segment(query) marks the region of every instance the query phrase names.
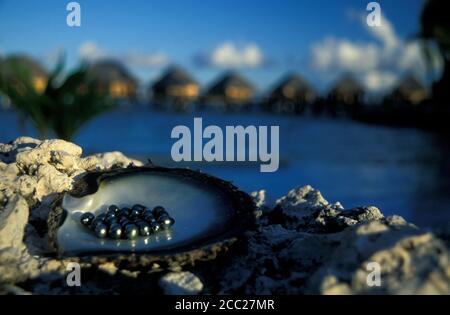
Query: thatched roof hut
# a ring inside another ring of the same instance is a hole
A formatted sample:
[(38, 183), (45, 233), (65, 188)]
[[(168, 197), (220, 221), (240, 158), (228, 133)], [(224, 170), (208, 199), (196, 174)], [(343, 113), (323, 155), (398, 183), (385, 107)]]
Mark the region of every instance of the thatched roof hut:
[(420, 103), (426, 99), (428, 95), (428, 92), (424, 85), (420, 83), (420, 82), (416, 77), (412, 75), (408, 75), (402, 80), (400, 82), (393, 90), (389, 96), (388, 95), (388, 100), (394, 103), (407, 103), (411, 104), (416, 105)]
[(297, 112), (303, 111), (306, 105), (312, 104), (316, 98), (316, 94), (309, 84), (301, 77), (296, 74), (288, 74), (276, 85), (270, 93), (267, 99), (267, 109), (271, 111), (290, 112), (294, 111)]
[(18, 80), (17, 76), (16, 71), (23, 71), (27, 75), (29, 74), (31, 77), (31, 81), (36, 91), (41, 92), (44, 90), (47, 84), (48, 76), (47, 72), (38, 62), (34, 60), (30, 57), (25, 55), (11, 55), (3, 59), (0, 63), (0, 75), (4, 80), (12, 82)]
[(242, 104), (249, 103), (253, 96), (255, 90), (252, 84), (248, 81), (236, 73), (230, 72), (226, 74), (214, 84), (210, 87), (206, 94), (206, 99), (213, 101), (221, 101), (227, 104)]
[(177, 66), (171, 66), (151, 87), (154, 100), (159, 101), (187, 102), (192, 101), (198, 98), (200, 88), (198, 83), (183, 69)]
[(118, 61), (110, 59), (102, 60), (92, 64), (89, 68), (89, 73), (96, 81), (100, 92), (109, 94), (112, 98), (119, 99), (135, 99), (137, 94), (138, 82), (125, 67), (125, 66)]
[(355, 105), (359, 104), (363, 101), (364, 93), (364, 89), (358, 82), (351, 74), (345, 74), (333, 87), (330, 91), (327, 98), (329, 102), (341, 104), (346, 105)]
[(269, 99), (276, 100), (286, 100), (298, 102), (304, 102), (309, 103), (314, 101), (316, 95), (314, 91), (311, 87), (303, 78), (296, 74), (289, 74), (282, 79), (275, 87), (270, 94)]

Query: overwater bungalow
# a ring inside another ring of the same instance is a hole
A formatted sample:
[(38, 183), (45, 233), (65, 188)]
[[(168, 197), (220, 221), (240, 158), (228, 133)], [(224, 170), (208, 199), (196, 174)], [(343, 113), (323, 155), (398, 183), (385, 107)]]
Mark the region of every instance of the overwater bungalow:
[(388, 95), (386, 99), (386, 103), (395, 105), (399, 105), (403, 104), (408, 105), (417, 105), (424, 101), (428, 97), (428, 92), (426, 88), (416, 77), (412, 75), (408, 75), (402, 80), (399, 83), (393, 90), (390, 95)]
[(325, 103), (325, 109), (327, 110), (334, 116), (342, 113), (351, 114), (363, 103), (364, 93), (364, 89), (362, 85), (355, 79), (353, 75), (349, 74), (345, 74), (338, 80), (329, 92), (326, 98)]
[(177, 66), (171, 66), (151, 87), (151, 91), (153, 95), (153, 101), (158, 105), (165, 105), (177, 110), (186, 110), (188, 106), (198, 99), (200, 89), (199, 84), (183, 69)]
[(125, 66), (118, 61), (109, 59), (107, 60), (102, 60), (92, 64), (89, 69), (89, 73), (96, 81), (99, 92), (106, 93), (111, 97), (118, 100), (135, 100), (137, 96), (138, 82), (125, 67)]
[(284, 112), (293, 113), (291, 112), (299, 113), (303, 112), (305, 108), (313, 103), (316, 98), (316, 94), (309, 84), (301, 77), (296, 74), (289, 74), (280, 81), (270, 93), (265, 104), (265, 109), (272, 112)]
[(48, 78), (48, 74), (46, 70), (39, 63), (28, 56), (24, 55), (11, 55), (3, 59), (0, 63), (0, 76), (6, 81), (18, 83), (19, 79), (17, 76), (17, 71), (25, 74), (30, 76), (31, 82), (34, 88), (38, 93), (43, 92), (46, 87)]
[(428, 90), (417, 78), (412, 75), (408, 75), (401, 79), (391, 93), (384, 98), (383, 106), (367, 106), (361, 109), (355, 118), (361, 121), (398, 126), (402, 126), (417, 127), (430, 129), (441, 128), (445, 125), (445, 120), (448, 116), (446, 112), (432, 111), (430, 107), (432, 103), (427, 99), (428, 95)]
[(236, 73), (231, 72), (226, 74), (210, 87), (204, 96), (204, 100), (208, 106), (213, 106), (227, 110), (246, 109), (251, 107), (251, 103), (255, 90), (252, 84), (248, 81)]

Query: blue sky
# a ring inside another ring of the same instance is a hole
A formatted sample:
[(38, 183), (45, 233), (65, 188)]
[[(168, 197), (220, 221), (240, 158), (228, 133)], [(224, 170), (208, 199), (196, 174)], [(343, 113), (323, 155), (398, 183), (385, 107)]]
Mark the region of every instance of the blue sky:
[[(264, 90), (286, 72), (295, 71), (303, 75), (319, 89), (327, 86), (334, 78), (333, 74), (355, 68), (365, 77), (387, 78), (392, 67), (386, 48), (385, 36), (371, 33), (359, 19), (364, 16), (368, 1), (348, 0), (335, 1), (317, 0), (313, 1), (223, 0), (170, 0), (160, 1), (80, 0), (81, 10), (81, 28), (71, 28), (66, 25), (66, 6), (69, 1), (57, 0), (44, 1), (0, 0), (0, 53), (27, 52), (49, 65), (59, 51), (66, 51), (69, 66), (75, 65), (82, 58), (91, 59), (110, 56), (122, 59), (136, 76), (146, 83), (156, 78), (169, 63), (176, 63), (186, 68), (205, 86), (225, 69), (235, 68), (252, 81), (260, 90)], [(422, 0), (391, 0), (380, 2), (383, 16), (390, 27), (383, 33), (388, 34), (394, 32), (398, 47), (403, 46), (405, 40), (417, 33)], [(358, 54), (384, 54), (382, 60), (362, 70), (352, 65), (358, 63)], [(311, 55), (315, 50), (324, 51), (328, 49), (331, 53), (323, 55), (321, 60)], [(398, 65), (398, 72), (408, 70), (408, 65)], [(344, 60), (334, 57), (343, 52), (346, 56)], [(412, 48), (404, 53), (409, 56), (414, 53)]]

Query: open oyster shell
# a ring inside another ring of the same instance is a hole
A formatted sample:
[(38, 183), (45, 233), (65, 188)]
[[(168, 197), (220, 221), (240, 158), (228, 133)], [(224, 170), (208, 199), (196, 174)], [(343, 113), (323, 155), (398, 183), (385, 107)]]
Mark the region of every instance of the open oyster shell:
[[(254, 222), (255, 206), (250, 196), (239, 190), (229, 182), (200, 172), (188, 169), (156, 167), (152, 165), (141, 167), (130, 167), (105, 171), (89, 172), (76, 182), (73, 190), (61, 196), (50, 213), (48, 222), (50, 242), (60, 256), (79, 259), (88, 258), (92, 261), (101, 262), (115, 260), (133, 262), (141, 265), (161, 260), (183, 262), (191, 262), (198, 259), (204, 260), (215, 257), (217, 252), (227, 248), (236, 240), (238, 235), (250, 227)], [(157, 205), (163, 205), (177, 222), (168, 230), (134, 240), (124, 240), (100, 239), (78, 222), (81, 214), (87, 211), (97, 214), (105, 211), (108, 205), (131, 206), (137, 203), (151, 208)]]

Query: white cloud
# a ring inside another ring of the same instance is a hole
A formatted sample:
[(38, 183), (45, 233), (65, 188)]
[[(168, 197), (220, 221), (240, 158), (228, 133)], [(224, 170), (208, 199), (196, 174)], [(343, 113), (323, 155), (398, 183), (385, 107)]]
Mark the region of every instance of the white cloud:
[(355, 71), (369, 71), (375, 68), (379, 61), (378, 48), (372, 44), (362, 44), (356, 43), (346, 40), (339, 40), (332, 38), (328, 38), (312, 46), (311, 52), (313, 57), (312, 64), (315, 68), (322, 71), (327, 70), (335, 70), (333, 71), (347, 70), (351, 69)]
[(167, 55), (163, 53), (146, 54), (135, 52), (131, 52), (127, 54), (125, 58), (130, 65), (137, 66), (146, 67), (148, 68), (157, 67), (168, 64), (169, 63), (169, 59)]
[(398, 78), (396, 74), (392, 72), (388, 71), (380, 72), (382, 71), (371, 71), (367, 72), (363, 78), (364, 82), (364, 86), (370, 91), (378, 91), (380, 92), (389, 90), (396, 82)]
[(426, 62), (419, 40), (405, 41), (400, 39), (391, 23), (386, 18), (382, 18), (381, 27), (371, 27), (367, 25), (365, 17), (358, 16), (358, 19), (373, 38), (373, 41), (358, 42), (347, 39), (327, 38), (312, 45), (310, 51), (310, 65), (325, 78), (334, 79), (343, 73), (353, 73), (364, 85), (369, 92), (378, 93), (385, 93), (396, 84), (401, 76), (407, 73), (412, 73), (422, 80), (426, 80), (428, 75)]
[(384, 15), (381, 15), (381, 25), (377, 27), (372, 27), (367, 24), (365, 18), (366, 17), (362, 18), (362, 22), (368, 31), (370, 33), (382, 43), (386, 49), (392, 49), (396, 47), (400, 44), (400, 40), (396, 34), (393, 26), (390, 21), (385, 18)]
[(230, 67), (235, 68), (256, 68), (265, 65), (267, 62), (260, 48), (255, 43), (250, 43), (243, 45), (237, 45), (232, 42), (225, 42), (216, 47), (211, 52), (202, 55), (197, 58), (197, 60), (200, 64), (215, 67), (226, 68)]
[(130, 67), (156, 68), (167, 65), (170, 61), (168, 56), (166, 54), (159, 52), (146, 54), (141, 52), (129, 51), (122, 54), (114, 54), (104, 49), (95, 43), (96, 42), (89, 41), (81, 45), (78, 52), (81, 59), (90, 62), (105, 58), (112, 58), (117, 59), (123, 62)]
[(83, 43), (80, 47), (78, 52), (81, 59), (85, 60), (86, 61), (94, 61), (99, 59), (108, 57), (108, 54), (94, 42), (90, 41)]
[(402, 70), (407, 70), (415, 68), (422, 72), (426, 72), (426, 65), (424, 57), (423, 50), (420, 43), (416, 41), (417, 42), (406, 43), (402, 48), (398, 57), (398, 67)]

